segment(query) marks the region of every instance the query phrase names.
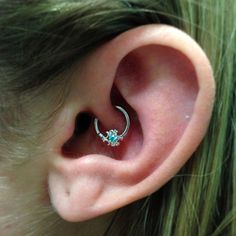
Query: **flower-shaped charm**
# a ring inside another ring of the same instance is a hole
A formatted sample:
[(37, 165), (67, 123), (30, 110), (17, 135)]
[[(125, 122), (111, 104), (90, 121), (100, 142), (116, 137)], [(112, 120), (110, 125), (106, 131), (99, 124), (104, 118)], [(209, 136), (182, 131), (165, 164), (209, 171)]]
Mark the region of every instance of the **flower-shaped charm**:
[(111, 130), (106, 132), (107, 134), (106, 139), (108, 140), (105, 140), (109, 143), (107, 144), (113, 146), (118, 146), (120, 144), (119, 141), (120, 140), (124, 139), (118, 135), (118, 131), (114, 129), (115, 130)]

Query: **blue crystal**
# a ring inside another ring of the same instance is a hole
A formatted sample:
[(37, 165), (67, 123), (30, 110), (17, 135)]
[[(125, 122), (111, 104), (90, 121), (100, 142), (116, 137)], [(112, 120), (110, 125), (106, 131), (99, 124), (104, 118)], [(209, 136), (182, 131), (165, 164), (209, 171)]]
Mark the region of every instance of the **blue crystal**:
[(111, 135), (110, 137), (109, 135), (109, 140), (112, 142), (116, 142), (118, 140), (117, 136), (113, 135)]
[(116, 130), (111, 130), (107, 132), (107, 135), (108, 141), (112, 146), (119, 145), (118, 140), (119, 142), (119, 136), (117, 135), (118, 131)]

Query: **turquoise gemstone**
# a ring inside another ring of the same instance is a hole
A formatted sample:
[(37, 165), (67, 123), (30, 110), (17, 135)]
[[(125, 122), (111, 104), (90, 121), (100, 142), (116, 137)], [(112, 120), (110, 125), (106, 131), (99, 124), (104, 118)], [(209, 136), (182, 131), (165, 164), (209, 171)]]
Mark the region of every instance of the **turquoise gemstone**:
[(110, 135), (112, 136), (109, 136), (109, 141), (114, 142), (118, 141), (118, 137), (114, 135)]
[(117, 135), (118, 131), (116, 130), (111, 130), (107, 132), (108, 137), (107, 135), (108, 141), (112, 146), (114, 146), (120, 144), (118, 143), (119, 139), (119, 136)]

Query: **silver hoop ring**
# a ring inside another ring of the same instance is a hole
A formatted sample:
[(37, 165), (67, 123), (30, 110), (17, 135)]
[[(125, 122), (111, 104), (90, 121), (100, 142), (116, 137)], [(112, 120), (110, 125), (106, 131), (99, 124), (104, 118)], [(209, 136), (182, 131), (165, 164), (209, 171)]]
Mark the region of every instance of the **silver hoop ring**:
[(107, 136), (104, 136), (100, 131), (98, 127), (98, 119), (96, 118), (95, 117), (94, 122), (95, 130), (98, 135), (102, 140), (103, 142), (107, 142), (108, 145), (113, 147), (118, 146), (120, 145), (120, 141), (123, 140), (123, 139), (126, 135), (127, 134), (130, 127), (130, 119), (128, 114), (125, 110), (125, 109), (120, 106), (115, 106), (118, 110), (122, 112), (125, 117), (126, 121), (126, 126), (122, 134), (118, 135), (118, 131), (115, 129), (111, 129), (113, 130), (106, 131)]

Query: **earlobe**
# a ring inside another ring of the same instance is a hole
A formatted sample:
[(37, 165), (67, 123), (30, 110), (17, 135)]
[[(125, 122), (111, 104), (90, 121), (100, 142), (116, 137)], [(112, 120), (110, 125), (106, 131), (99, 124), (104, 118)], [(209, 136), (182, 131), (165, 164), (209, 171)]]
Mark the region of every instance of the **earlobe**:
[[(129, 132), (119, 147), (104, 146), (96, 133), (92, 122), (83, 134), (72, 139), (67, 131), (51, 143), (58, 150), (67, 148), (66, 152), (56, 152), (51, 155), (51, 165), (49, 171), (49, 186), (51, 201), (58, 213), (65, 219), (69, 221), (82, 221), (109, 212), (150, 194), (166, 183), (184, 164), (195, 150), (203, 138), (208, 126), (213, 106), (215, 87), (211, 67), (206, 55), (196, 42), (183, 32), (175, 28), (164, 25), (147, 25), (128, 31), (102, 46), (85, 58), (74, 80), (74, 85), (67, 103), (66, 110), (70, 110), (68, 120), (73, 123), (77, 113), (86, 108), (92, 116), (97, 117), (102, 124), (108, 128), (117, 128), (121, 131), (124, 126), (124, 120), (115, 109), (113, 105), (121, 105), (129, 113), (131, 124)], [(76, 99), (84, 101), (80, 108), (74, 105)], [(77, 98), (78, 90), (81, 96)], [(63, 111), (59, 116), (63, 118)], [(70, 157), (68, 153), (74, 153)]]

